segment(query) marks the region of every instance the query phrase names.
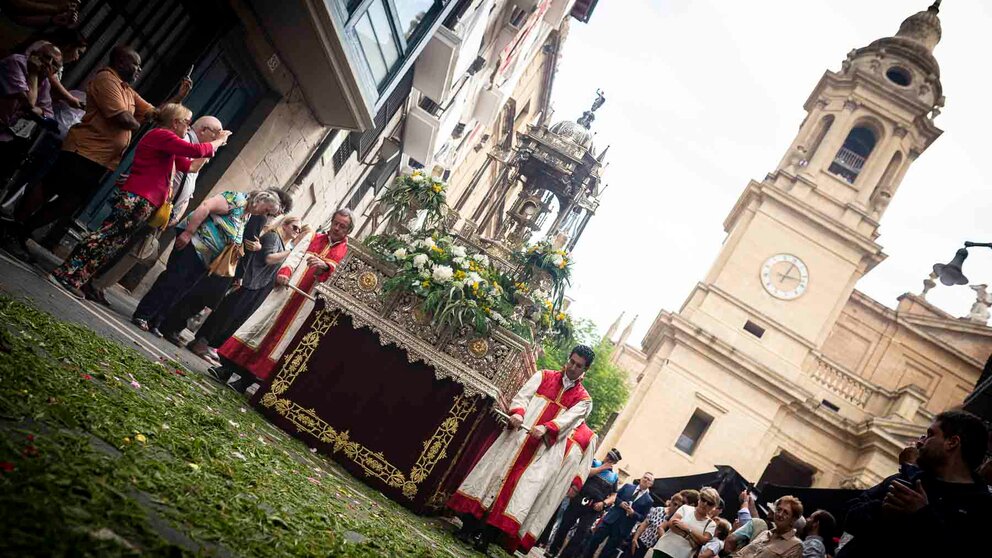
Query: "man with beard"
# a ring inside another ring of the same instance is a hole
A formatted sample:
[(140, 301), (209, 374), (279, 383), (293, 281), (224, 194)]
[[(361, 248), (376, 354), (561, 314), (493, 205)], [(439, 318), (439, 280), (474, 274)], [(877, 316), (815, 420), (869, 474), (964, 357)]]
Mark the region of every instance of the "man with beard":
[(988, 449), (988, 430), (980, 418), (964, 411), (952, 410), (938, 414), (917, 444), (919, 451), (917, 462), (920, 471), (909, 474), (900, 473), (867, 490), (863, 495), (850, 503), (844, 529), (854, 537), (838, 553), (838, 558), (852, 558), (886, 556), (959, 556), (973, 553), (977, 538), (992, 522), (992, 496), (987, 485), (975, 474)]
[[(119, 44), (111, 50), (109, 66), (99, 70), (87, 86), (87, 107), (82, 121), (69, 130), (53, 169), (39, 184), (27, 190), (13, 216), (17, 224), (5, 246), (8, 251), (23, 259), (30, 260), (25, 243), (34, 231), (50, 224), (54, 224), (42, 243), (47, 248), (53, 248), (69, 228), (75, 214), (87, 204), (99, 188), (105, 176), (117, 168), (130, 142), (132, 133), (144, 123), (154, 118), (157, 110), (130, 87), (141, 72), (141, 58), (133, 48)], [(192, 88), (192, 82), (184, 77), (177, 94), (165, 103), (180, 103)]]

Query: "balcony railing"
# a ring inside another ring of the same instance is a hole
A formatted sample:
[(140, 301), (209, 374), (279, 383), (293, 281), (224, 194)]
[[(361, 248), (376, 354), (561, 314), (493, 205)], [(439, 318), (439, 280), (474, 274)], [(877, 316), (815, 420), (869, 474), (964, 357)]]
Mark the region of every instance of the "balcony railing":
[(829, 169), (832, 173), (837, 174), (846, 179), (849, 183), (853, 183), (865, 164), (866, 158), (847, 148), (842, 147), (837, 153)]
[(832, 363), (821, 357), (816, 360), (815, 366), (812, 371), (811, 376), (817, 382), (839, 395), (848, 402), (860, 407), (864, 407), (870, 397), (876, 390), (870, 383)]

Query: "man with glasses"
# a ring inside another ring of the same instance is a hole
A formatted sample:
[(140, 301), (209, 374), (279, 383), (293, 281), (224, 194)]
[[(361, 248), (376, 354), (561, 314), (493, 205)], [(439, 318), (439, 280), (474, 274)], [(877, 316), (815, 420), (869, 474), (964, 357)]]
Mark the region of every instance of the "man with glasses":
[(642, 521), (650, 511), (653, 506), (653, 500), (650, 493), (650, 489), (654, 481), (654, 474), (646, 471), (637, 484), (631, 483), (624, 486), (617, 492), (613, 502), (613, 506), (604, 516), (600, 524), (593, 533), (585, 549), (584, 558), (592, 558), (599, 546), (606, 540), (606, 544), (601, 553), (602, 556), (615, 556), (620, 548), (624, 540), (630, 533), (636, 524)]

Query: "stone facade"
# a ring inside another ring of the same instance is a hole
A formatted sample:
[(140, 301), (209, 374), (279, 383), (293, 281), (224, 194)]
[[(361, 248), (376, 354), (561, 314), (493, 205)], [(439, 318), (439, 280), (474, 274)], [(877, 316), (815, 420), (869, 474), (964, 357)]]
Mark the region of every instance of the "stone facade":
[(858, 280), (886, 257), (877, 241), (879, 221), (910, 165), (941, 133), (933, 121), (944, 101), (933, 51), (941, 32), (935, 7), (908, 18), (897, 34), (851, 52), (838, 72), (826, 72), (806, 102), (807, 117), (777, 168), (761, 181), (750, 182), (724, 223), (728, 238), (706, 278), (694, 288), (679, 313), (660, 312), (639, 349), (622, 345), (613, 357), (630, 371), (637, 388), (601, 445), (622, 450), (625, 470), (671, 476), (707, 472), (717, 465), (731, 465), (752, 482), (829, 487), (871, 485), (895, 471), (898, 451), (923, 432), (935, 413), (960, 404), (978, 377), (992, 346), (992, 329), (946, 315), (918, 296), (904, 295), (894, 311), (855, 290)]

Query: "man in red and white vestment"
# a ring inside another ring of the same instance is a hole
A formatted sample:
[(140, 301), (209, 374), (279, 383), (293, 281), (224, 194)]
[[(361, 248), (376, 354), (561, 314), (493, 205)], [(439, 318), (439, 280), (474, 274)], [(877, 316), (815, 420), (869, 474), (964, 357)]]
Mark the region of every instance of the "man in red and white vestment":
[(513, 398), (508, 413), (510, 417), (507, 428), (486, 452), (447, 503), (448, 507), (462, 515), (463, 527), (456, 535), (465, 542), (471, 541), (483, 552), (500, 531), (511, 546), (515, 544), (537, 498), (559, 472), (569, 437), (578, 425), (583, 422), (592, 410), (592, 400), (580, 382), (594, 358), (593, 349), (580, 345), (574, 348), (562, 371), (545, 370), (533, 375)]
[(539, 495), (521, 528), (518, 537), (518, 550), (526, 555), (537, 541), (546, 526), (558, 509), (566, 493), (570, 499), (579, 493), (589, 473), (598, 443), (598, 435), (583, 422), (568, 436), (564, 450), (565, 454), (557, 474)]
[(300, 294), (303, 292), (313, 296), (317, 285), (327, 280), (348, 252), (347, 236), (353, 228), (353, 219), (350, 210), (340, 209), (334, 215), (326, 233), (318, 232), (303, 250), (303, 242), (290, 255), (276, 276), (276, 287), (261, 306), (218, 350), (225, 367), (240, 376), (228, 382), (239, 391), (243, 391), (254, 381), (264, 381), (272, 374), (285, 350), (314, 308), (316, 302)]

